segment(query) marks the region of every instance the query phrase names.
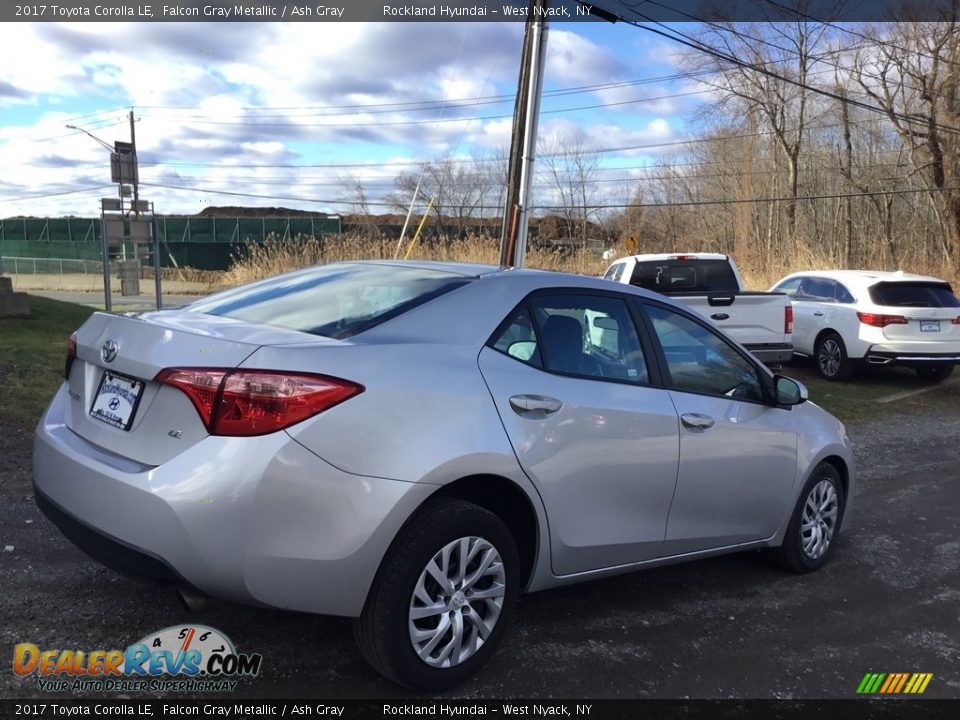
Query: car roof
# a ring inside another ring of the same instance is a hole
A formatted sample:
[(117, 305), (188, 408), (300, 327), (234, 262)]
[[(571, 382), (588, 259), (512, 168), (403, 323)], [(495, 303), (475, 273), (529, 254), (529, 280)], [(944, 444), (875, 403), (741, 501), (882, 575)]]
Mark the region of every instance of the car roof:
[(853, 284), (866, 287), (881, 282), (929, 282), (946, 283), (947, 281), (935, 277), (909, 273), (884, 271), (858, 270), (825, 270), (819, 271), (811, 270), (794, 273), (781, 279), (778, 284), (790, 278), (801, 277), (821, 277), (838, 281), (848, 284)]
[(407, 268), (419, 268), (448, 273), (469, 277), (479, 277), (504, 271), (496, 265), (476, 263), (417, 260), (349, 260), (341, 262), (344, 264), (373, 265), (402, 267)]
[(682, 258), (686, 259), (709, 260), (727, 260), (729, 256), (719, 253), (695, 252), (682, 253), (677, 252), (673, 253), (640, 254), (628, 256), (619, 259), (613, 262), (621, 262), (627, 259), (633, 259), (639, 262), (662, 262)]

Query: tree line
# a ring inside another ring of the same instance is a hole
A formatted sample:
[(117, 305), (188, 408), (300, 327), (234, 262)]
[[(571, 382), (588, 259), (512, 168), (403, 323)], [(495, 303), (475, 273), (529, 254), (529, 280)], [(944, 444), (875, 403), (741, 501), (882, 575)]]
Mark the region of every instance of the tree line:
[[(697, 115), (689, 119), (690, 141), (622, 183), (604, 183), (604, 153), (580, 131), (539, 143), (537, 165), (537, 217), (552, 216), (556, 233), (577, 244), (596, 239), (609, 246), (631, 236), (640, 251), (710, 250), (733, 253), (748, 267), (777, 269), (810, 266), (914, 270), (960, 278), (960, 28), (954, 19), (937, 22), (903, 19), (895, 23), (839, 25), (793, 17), (760, 23), (709, 22), (701, 24), (693, 39), (714, 54), (687, 47), (680, 62), (689, 79), (708, 91)], [(447, 156), (400, 175), (389, 201), (404, 214), (416, 187), (435, 224), (456, 228), (459, 236), (470, 235), (480, 219), (502, 216), (506, 152), (463, 160)], [(365, 216), (372, 217), (362, 181), (344, 178), (347, 194)]]

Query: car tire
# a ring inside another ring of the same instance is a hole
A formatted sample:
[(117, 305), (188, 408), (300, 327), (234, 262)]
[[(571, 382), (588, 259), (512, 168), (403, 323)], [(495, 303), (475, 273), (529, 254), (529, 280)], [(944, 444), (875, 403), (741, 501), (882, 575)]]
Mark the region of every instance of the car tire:
[(845, 500), (840, 473), (832, 464), (824, 462), (816, 467), (803, 487), (791, 517), (781, 545), (769, 552), (770, 559), (783, 568), (796, 573), (807, 573), (817, 570), (824, 565), (832, 554), (838, 538), (844, 514)]
[(840, 381), (849, 380), (853, 375), (853, 363), (847, 355), (846, 348), (840, 335), (835, 332), (827, 332), (818, 337), (814, 353), (814, 360), (820, 376), (829, 381)]
[[(518, 595), (519, 562), (515, 539), (500, 518), (480, 506), (454, 498), (438, 498), (429, 501), (402, 528), (383, 560), (360, 617), (354, 623), (355, 638), (365, 659), (386, 678), (417, 691), (437, 692), (463, 682), (487, 661), (502, 637)], [(463, 557), (468, 558), (464, 572), (459, 569)]]
[(921, 380), (927, 382), (940, 382), (948, 378), (953, 372), (955, 366), (951, 363), (933, 363), (935, 364), (915, 367), (915, 371)]

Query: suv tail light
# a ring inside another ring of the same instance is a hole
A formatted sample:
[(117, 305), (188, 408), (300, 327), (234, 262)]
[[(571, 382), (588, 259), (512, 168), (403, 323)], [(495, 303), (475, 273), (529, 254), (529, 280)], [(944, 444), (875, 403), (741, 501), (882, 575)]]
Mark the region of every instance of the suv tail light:
[(326, 376), (262, 370), (239, 370), (200, 368), (172, 368), (161, 371), (154, 381), (180, 389), (191, 400), (207, 429), (212, 435), (233, 436), (255, 436), (276, 432), (322, 412), (363, 391), (364, 387), (351, 382)]
[(75, 332), (69, 336), (67, 347), (67, 352), (65, 360), (64, 373), (64, 379), (68, 381), (73, 362), (75, 361), (77, 354), (77, 337)]
[(903, 316), (895, 315), (876, 314), (872, 313), (858, 312), (857, 315), (861, 323), (876, 327), (882, 328), (894, 324), (908, 324), (907, 318)]
[(960, 314), (951, 321), (951, 324), (960, 325)]
[(792, 303), (788, 302), (785, 307), (784, 320), (784, 334), (792, 334), (793, 330), (794, 318)]

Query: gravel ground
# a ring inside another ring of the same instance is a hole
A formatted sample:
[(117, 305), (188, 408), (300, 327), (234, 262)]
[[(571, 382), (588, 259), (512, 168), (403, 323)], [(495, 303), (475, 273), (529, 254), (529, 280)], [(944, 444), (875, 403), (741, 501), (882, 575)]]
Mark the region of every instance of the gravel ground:
[[(851, 426), (861, 475), (856, 513), (831, 563), (815, 575), (795, 576), (769, 567), (754, 553), (697, 562), (527, 596), (520, 602), (511, 628), (495, 658), (473, 681), (451, 693), (451, 697), (851, 698), (865, 672), (932, 672), (925, 698), (960, 698), (960, 385), (939, 392), (936, 400), (881, 422)], [(32, 642), (44, 648), (106, 649), (125, 646), (154, 630), (186, 622), (206, 623), (226, 633), (241, 651), (264, 654), (261, 676), (241, 683), (233, 697), (402, 698), (406, 693), (378, 677), (363, 661), (353, 643), (349, 621), (218, 603), (192, 615), (181, 608), (171, 591), (138, 584), (97, 565), (67, 542), (34, 506), (30, 477), (30, 429), (0, 425), (0, 658), (0, 698), (53, 697), (38, 690), (35, 677), (16, 678), (9, 666), (15, 643)]]

